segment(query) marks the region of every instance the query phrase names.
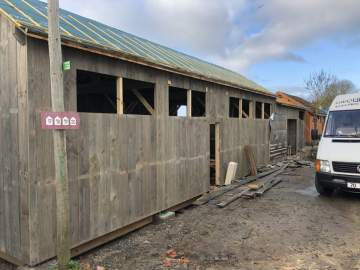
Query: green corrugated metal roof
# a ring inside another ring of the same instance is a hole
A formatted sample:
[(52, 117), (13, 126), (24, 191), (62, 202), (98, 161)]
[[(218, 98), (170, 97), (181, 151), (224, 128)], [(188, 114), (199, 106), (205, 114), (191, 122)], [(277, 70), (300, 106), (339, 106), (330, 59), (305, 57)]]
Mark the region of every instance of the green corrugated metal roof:
[[(171, 68), (207, 78), (210, 80), (220, 81), (232, 85), (260, 92), (269, 95), (273, 95), (263, 87), (235, 72), (171, 49), (98, 22), (61, 9), (60, 12), (60, 26), (63, 39), (100, 48), (105, 48), (114, 52), (118, 52), (144, 60), (144, 61)], [(26, 28), (31, 32), (47, 34), (48, 23), (47, 18), (47, 3), (36, 0), (0, 0), (0, 12), (9, 18), (20, 28)]]

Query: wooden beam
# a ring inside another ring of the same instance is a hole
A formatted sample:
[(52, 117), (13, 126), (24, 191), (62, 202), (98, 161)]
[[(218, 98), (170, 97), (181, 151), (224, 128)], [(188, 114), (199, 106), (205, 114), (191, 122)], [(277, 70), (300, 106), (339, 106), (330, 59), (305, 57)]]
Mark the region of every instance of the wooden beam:
[(264, 111), (264, 115), (265, 119), (269, 119), (271, 115), (272, 105), (270, 104), (268, 104), (270, 109), (269, 112), (269, 114), (265, 112), (265, 109)]
[(243, 114), (242, 101), (241, 97), (239, 100), (239, 118), (242, 118)]
[(153, 108), (148, 102), (141, 94), (137, 89), (133, 89), (131, 90), (134, 94), (144, 106), (148, 111), (151, 115), (154, 115), (154, 110)]
[(188, 89), (190, 90), (187, 90), (187, 117), (192, 117), (192, 90)]
[[(24, 266), (25, 264), (24, 262), (1, 251), (0, 252), (0, 258), (8, 262), (17, 266)], [(16, 269), (18, 269), (17, 267)], [(20, 267), (19, 269), (21, 269)]]
[(184, 202), (174, 206), (166, 210), (169, 211), (175, 212), (185, 208), (191, 205), (203, 195), (201, 194), (197, 196)]
[(123, 78), (118, 76), (116, 84), (117, 92), (117, 114), (122, 115), (124, 114), (124, 107), (123, 98)]
[(114, 109), (116, 110), (117, 108), (116, 104), (114, 103), (112, 99), (107, 95), (109, 94), (105, 94), (105, 98), (106, 98), (113, 108)]
[(148, 217), (136, 222), (121, 228), (105, 235), (92, 240), (78, 246), (72, 248), (71, 252), (71, 256), (74, 257), (84, 253), (88, 251), (111, 241), (143, 227), (153, 222), (153, 216)]
[(251, 101), (249, 101), (249, 113), (248, 118), (254, 118), (254, 110), (255, 102)]

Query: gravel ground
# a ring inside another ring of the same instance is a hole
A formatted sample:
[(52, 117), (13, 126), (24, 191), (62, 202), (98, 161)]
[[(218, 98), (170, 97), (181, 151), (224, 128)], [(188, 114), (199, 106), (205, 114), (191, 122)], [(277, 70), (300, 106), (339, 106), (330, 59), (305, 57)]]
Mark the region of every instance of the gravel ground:
[[(179, 269), (211, 270), (258, 269), (280, 269), (284, 270), (307, 269), (338, 269), (351, 270), (360, 269), (360, 196), (338, 192), (329, 198), (319, 197), (313, 186), (314, 173), (312, 168), (299, 168), (291, 173), (297, 175), (282, 175), (282, 182), (259, 198), (252, 200), (239, 200), (222, 209), (218, 208), (214, 203), (198, 207), (190, 207), (165, 222), (148, 226), (77, 258), (84, 265), (93, 268), (100, 266), (110, 269), (126, 270)], [(0, 269), (12, 269), (0, 263)], [(48, 264), (38, 269), (49, 269)]]

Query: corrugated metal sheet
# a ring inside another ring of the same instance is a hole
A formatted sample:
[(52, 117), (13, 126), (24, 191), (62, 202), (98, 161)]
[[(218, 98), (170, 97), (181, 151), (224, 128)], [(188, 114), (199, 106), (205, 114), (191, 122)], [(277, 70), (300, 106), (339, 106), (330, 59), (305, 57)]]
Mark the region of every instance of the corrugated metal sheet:
[[(171, 67), (204, 77), (211, 79), (227, 82), (230, 84), (271, 95), (266, 89), (247, 79), (243, 76), (235, 72), (201, 60), (133, 35), (98, 22), (61, 9), (60, 12), (60, 26), (63, 38), (78, 43), (89, 45), (96, 47), (107, 48), (112, 51), (124, 53), (152, 63)], [(46, 34), (48, 26), (47, 17), (47, 3), (36, 0), (0, 0), (0, 12), (9, 18), (19, 27), (30, 29), (28, 30)]]

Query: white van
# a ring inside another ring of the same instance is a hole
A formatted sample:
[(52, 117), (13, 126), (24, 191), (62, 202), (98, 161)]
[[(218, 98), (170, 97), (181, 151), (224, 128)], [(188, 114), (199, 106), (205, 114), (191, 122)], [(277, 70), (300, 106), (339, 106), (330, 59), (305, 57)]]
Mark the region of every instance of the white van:
[(341, 95), (335, 98), (329, 110), (323, 134), (319, 144), (316, 163), (316, 172), (315, 185), (318, 192), (322, 195), (330, 195), (334, 189), (340, 188), (347, 191), (354, 192), (360, 192), (360, 93), (355, 94)]

